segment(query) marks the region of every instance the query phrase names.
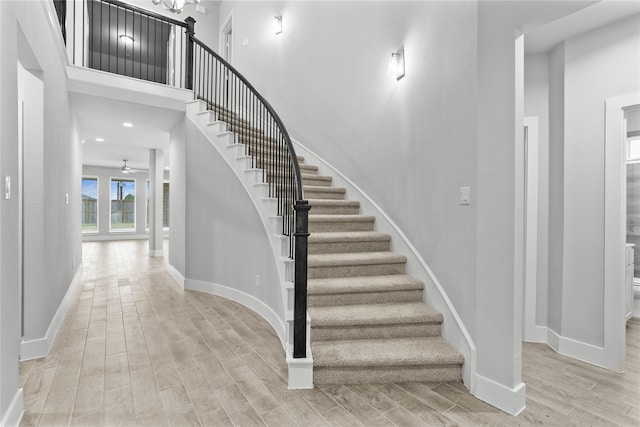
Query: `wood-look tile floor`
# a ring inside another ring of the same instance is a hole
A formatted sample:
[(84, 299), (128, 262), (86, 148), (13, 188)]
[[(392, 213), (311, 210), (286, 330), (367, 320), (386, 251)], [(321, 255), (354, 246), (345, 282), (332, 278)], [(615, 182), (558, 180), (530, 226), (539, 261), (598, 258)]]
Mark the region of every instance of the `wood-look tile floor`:
[(42, 359), (20, 362), (21, 378), (24, 388), (25, 412), (21, 426), (117, 426), (121, 425), (178, 426), (316, 426), (325, 425), (348, 426), (415, 426), (419, 425), (502, 426), (539, 425), (576, 426), (640, 426), (640, 321), (633, 319), (628, 326), (628, 362), (625, 374), (617, 374), (559, 355), (544, 345), (524, 344), (523, 376), (527, 386), (527, 409), (517, 417), (510, 416), (474, 398), (461, 383), (421, 383), (323, 387), (312, 390), (287, 390), (287, 371), (282, 347), (276, 335), (264, 320), (239, 304), (214, 296), (180, 289), (167, 273), (165, 259), (147, 257), (147, 242), (143, 241), (85, 243), (82, 281), (74, 290), (71, 302), (49, 355)]

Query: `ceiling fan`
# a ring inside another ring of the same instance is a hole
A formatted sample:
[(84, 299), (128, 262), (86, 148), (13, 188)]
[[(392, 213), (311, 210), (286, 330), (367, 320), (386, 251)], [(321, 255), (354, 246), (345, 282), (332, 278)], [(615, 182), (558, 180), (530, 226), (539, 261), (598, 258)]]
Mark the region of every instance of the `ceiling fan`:
[(122, 172), (125, 173), (132, 173), (147, 172), (146, 170), (134, 169), (128, 166), (127, 164), (128, 160), (127, 159), (123, 159), (124, 164), (122, 168)]

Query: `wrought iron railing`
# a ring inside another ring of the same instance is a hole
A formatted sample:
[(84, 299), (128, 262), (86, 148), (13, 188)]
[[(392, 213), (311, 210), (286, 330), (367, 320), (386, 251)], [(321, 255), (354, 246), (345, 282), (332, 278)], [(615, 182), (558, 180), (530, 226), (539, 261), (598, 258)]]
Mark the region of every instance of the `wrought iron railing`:
[(53, 0), (65, 38), (70, 62), (75, 65), (187, 89), (186, 53), (187, 49), (187, 30), (188, 24), (117, 0), (86, 0), (81, 2), (75, 1)]
[[(77, 10), (75, 0), (71, 10), (73, 34), (65, 39), (73, 64), (193, 90), (195, 99), (202, 100), (233, 133), (235, 143), (243, 144), (246, 154), (251, 156), (253, 167), (262, 171), (263, 182), (268, 183), (270, 197), (277, 198), (277, 214), (282, 217), (282, 234), (289, 238), (289, 255), (294, 261), (294, 310), (293, 355), (296, 359), (306, 357), (307, 330), (306, 325), (307, 303), (307, 249), (309, 204), (304, 198), (300, 168), (290, 137), (282, 121), (271, 106), (249, 81), (223, 58), (195, 37), (195, 20), (189, 16), (184, 23), (116, 0), (86, 0)], [(64, 17), (58, 12), (62, 28), (65, 28)], [(65, 10), (69, 17), (69, 5)]]

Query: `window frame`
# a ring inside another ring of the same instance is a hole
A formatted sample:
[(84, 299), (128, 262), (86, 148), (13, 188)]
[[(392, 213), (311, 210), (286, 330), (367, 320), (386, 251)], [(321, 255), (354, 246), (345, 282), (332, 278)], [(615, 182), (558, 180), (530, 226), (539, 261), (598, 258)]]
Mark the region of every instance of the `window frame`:
[[(137, 199), (138, 189), (137, 180), (134, 178), (127, 178), (120, 176), (110, 176), (109, 181), (109, 233), (135, 233), (137, 230)], [(112, 186), (114, 181), (119, 181), (132, 182), (134, 185), (134, 197), (133, 224), (133, 228), (112, 228), (112, 204), (113, 200), (112, 195)]]
[[(85, 235), (99, 234), (100, 230), (100, 181), (99, 176), (87, 175), (82, 175), (81, 180), (81, 204), (83, 203), (82, 196), (83, 195), (82, 188), (83, 181), (86, 179), (89, 180), (95, 180), (96, 182), (96, 226), (95, 230), (87, 230), (85, 231), (82, 227), (82, 234)], [(83, 216), (81, 225), (84, 226), (84, 218)], [(81, 215), (85, 215), (83, 211)]]

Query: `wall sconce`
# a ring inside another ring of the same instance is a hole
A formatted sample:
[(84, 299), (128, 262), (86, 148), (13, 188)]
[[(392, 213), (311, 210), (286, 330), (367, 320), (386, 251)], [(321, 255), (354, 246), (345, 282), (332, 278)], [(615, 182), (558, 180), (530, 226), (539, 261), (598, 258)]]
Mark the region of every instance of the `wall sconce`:
[(133, 45), (135, 40), (134, 39), (132, 36), (125, 34), (121, 34), (120, 33), (119, 38), (125, 45)]
[(399, 80), (405, 76), (405, 61), (404, 48), (400, 48), (397, 52), (393, 52), (391, 55), (389, 70), (395, 73), (396, 80)]
[(282, 15), (279, 15), (274, 17), (274, 24), (275, 34), (277, 35), (282, 33)]

